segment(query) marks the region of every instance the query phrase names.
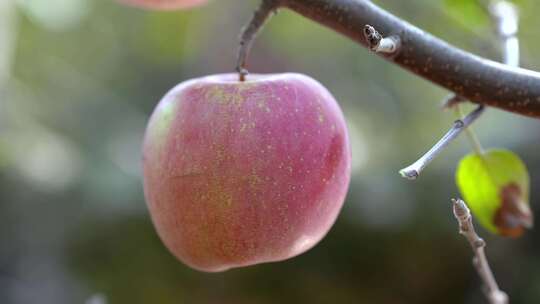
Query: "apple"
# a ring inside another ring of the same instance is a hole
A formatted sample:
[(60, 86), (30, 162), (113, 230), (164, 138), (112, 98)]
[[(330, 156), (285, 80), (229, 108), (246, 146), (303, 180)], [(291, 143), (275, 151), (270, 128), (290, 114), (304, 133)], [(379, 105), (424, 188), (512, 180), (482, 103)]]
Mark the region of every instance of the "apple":
[(224, 74), (204, 77), (183, 82), (168, 92), (155, 109), (148, 124), (143, 145), (144, 192), (152, 220), (159, 236), (167, 247), (179, 260), (196, 269), (209, 272), (223, 271), (231, 268), (287, 259), (305, 252), (321, 240), (333, 225), (342, 207), (350, 181), (351, 155), (349, 139), (344, 117), (335, 99), (320, 83), (304, 75), (287, 73), (264, 75), (249, 75), (245, 81), (238, 81), (238, 74)]
[(209, 0), (118, 0), (119, 2), (130, 5), (138, 7), (147, 9), (164, 10), (169, 10), (184, 9), (194, 7), (204, 4)]

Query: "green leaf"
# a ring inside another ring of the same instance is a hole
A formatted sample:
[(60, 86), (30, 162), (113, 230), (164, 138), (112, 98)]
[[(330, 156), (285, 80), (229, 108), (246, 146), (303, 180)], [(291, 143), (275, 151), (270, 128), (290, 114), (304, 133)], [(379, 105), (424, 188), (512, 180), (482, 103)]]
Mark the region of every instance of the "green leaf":
[(533, 219), (529, 206), (529, 175), (525, 165), (519, 157), (511, 151), (496, 149), (487, 151), (481, 155), (474, 153), (468, 155), (461, 160), (456, 171), (456, 182), (464, 199), (469, 206), (477, 220), (489, 231), (506, 236), (519, 236), (524, 232), (524, 228), (531, 228)]
[(489, 24), (489, 17), (485, 8), (478, 1), (470, 0), (445, 0), (446, 11), (451, 17), (459, 22), (465, 26), (472, 28), (480, 26), (484, 26)]

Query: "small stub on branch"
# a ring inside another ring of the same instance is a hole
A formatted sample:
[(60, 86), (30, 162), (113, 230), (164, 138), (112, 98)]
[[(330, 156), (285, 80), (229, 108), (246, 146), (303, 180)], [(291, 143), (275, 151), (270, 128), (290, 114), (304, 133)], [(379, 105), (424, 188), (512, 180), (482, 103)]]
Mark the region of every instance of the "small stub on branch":
[(364, 30), (364, 35), (369, 49), (375, 52), (380, 53), (389, 53), (389, 54), (397, 52), (400, 44), (400, 39), (396, 36), (383, 37), (373, 26), (369, 25), (365, 25)]
[(458, 95), (454, 94), (450, 94), (444, 98), (441, 104), (441, 108), (446, 110), (447, 109), (451, 109), (455, 107), (457, 105), (465, 102), (467, 100), (466, 99)]

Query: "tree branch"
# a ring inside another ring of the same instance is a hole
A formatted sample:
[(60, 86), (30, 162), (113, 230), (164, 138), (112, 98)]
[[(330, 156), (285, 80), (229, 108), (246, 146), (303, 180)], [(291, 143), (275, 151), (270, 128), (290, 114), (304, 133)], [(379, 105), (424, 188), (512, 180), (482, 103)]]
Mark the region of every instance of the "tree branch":
[(528, 116), (540, 118), (540, 73), (516, 67), (512, 67), (483, 58), (457, 48), (429, 34), (389, 13), (367, 0), (276, 0), (277, 5), (288, 8), (339, 32), (367, 47), (368, 43), (364, 34), (364, 26), (370, 24), (385, 36), (398, 36), (401, 44), (398, 54), (390, 54), (379, 52), (377, 54), (424, 78), (452, 91), (458, 95), (475, 103), (487, 105)]
[(507, 294), (500, 290), (487, 260), (485, 252), (485, 241), (479, 237), (474, 228), (472, 221), (472, 216), (469, 209), (463, 200), (457, 199), (453, 199), (453, 213), (459, 224), (460, 233), (469, 241), (474, 254), (473, 263), (484, 284), (484, 291), (488, 299), (491, 304), (508, 304), (509, 300)]

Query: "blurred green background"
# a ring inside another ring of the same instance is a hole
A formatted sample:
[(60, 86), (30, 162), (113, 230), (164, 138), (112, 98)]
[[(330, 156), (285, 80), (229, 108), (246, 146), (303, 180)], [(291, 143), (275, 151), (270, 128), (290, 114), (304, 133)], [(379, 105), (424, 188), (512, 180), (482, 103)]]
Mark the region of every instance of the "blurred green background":
[[(140, 147), (148, 115), (166, 91), (185, 79), (233, 70), (238, 33), (256, 6), (258, 1), (236, 0), (215, 0), (205, 7), (179, 12), (149, 12), (119, 5), (112, 0), (0, 0), (0, 304), (120, 303), (239, 303), (485, 303), (477, 276), (471, 264), (471, 248), (458, 233), (449, 198), (458, 196), (453, 176), (457, 161), (471, 149), (465, 137), (452, 144), (415, 183), (401, 178), (396, 172), (420, 156), (448, 129), (455, 117), (440, 110), (440, 102), (447, 92), (388, 63), (345, 38), (291, 12), (282, 10), (267, 26), (256, 43), (249, 62), (251, 72), (301, 72), (320, 80), (335, 96), (347, 115), (353, 147), (353, 177), (347, 202), (334, 228), (316, 248), (291, 260), (210, 274), (193, 271), (175, 260), (157, 238), (145, 206), (141, 182)], [(423, 0), (399, 1), (381, 0), (376, 3), (451, 43), (490, 58), (501, 58), (486, 17), (464, 18), (467, 10), (451, 9), (443, 1)], [(534, 229), (517, 241), (493, 236), (479, 228), (488, 243), (488, 254), (501, 287), (511, 295), (512, 303), (537, 303), (540, 299), (540, 233)], [(529, 167), (532, 183), (531, 204), (538, 217), (540, 209), (540, 121), (491, 109), (475, 126), (484, 147), (506, 147), (518, 153)], [(540, 70), (539, 2), (523, 0), (521, 30), (523, 66)]]

